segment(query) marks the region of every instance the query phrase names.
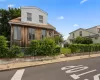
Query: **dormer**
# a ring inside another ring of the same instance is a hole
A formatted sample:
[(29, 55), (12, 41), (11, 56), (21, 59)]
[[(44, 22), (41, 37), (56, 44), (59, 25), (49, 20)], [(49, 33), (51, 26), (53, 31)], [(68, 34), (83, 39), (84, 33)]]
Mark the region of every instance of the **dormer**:
[(48, 14), (44, 11), (39, 8), (35, 7), (21, 7), (21, 22), (25, 22), (39, 24), (47, 24)]

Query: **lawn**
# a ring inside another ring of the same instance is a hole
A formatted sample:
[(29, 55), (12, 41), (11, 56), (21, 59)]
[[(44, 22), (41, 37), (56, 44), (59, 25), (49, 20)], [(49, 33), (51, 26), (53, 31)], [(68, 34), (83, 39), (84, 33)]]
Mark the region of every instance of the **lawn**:
[(67, 48), (61, 48), (61, 53), (64, 54), (70, 54), (71, 53), (71, 49)]

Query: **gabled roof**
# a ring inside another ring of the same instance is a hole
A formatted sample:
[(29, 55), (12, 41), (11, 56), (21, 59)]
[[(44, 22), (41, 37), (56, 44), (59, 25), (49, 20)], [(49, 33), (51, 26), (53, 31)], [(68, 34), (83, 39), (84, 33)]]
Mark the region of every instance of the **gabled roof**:
[(48, 13), (41, 9), (37, 7), (33, 6), (24, 6), (20, 8), (23, 9), (36, 9), (48, 15)]
[(18, 25), (26, 26), (30, 27), (28, 26), (41, 28), (50, 29), (54, 29), (55, 31), (56, 28), (50, 24), (49, 23), (47, 24), (37, 24), (25, 22), (21, 22), (21, 17), (20, 17), (13, 19), (9, 21), (9, 24), (13, 24)]
[(80, 28), (74, 31), (69, 33), (70, 34), (79, 30), (83, 30), (90, 33), (97, 34), (92, 32), (91, 32), (86, 29)]

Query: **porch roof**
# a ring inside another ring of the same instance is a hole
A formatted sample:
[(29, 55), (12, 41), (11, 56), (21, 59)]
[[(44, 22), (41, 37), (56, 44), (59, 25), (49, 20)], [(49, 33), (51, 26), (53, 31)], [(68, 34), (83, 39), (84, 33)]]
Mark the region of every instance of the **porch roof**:
[(20, 17), (13, 19), (9, 21), (9, 24), (13, 24), (17, 25), (28, 26), (41, 28), (51, 29), (55, 30), (56, 28), (50, 24), (49, 23), (47, 24), (37, 24), (25, 22), (21, 22), (21, 17)]

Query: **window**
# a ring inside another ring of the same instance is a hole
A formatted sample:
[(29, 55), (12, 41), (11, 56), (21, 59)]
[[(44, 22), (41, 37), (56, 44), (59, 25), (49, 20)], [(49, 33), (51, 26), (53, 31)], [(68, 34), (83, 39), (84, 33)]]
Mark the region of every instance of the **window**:
[(27, 13), (27, 21), (32, 21), (32, 13)]
[(41, 39), (42, 37), (42, 39), (46, 37), (46, 30), (42, 30), (41, 33), (42, 31)]
[(79, 35), (82, 36), (82, 31), (81, 32), (80, 30)]
[(39, 23), (43, 23), (43, 16), (41, 15), (39, 15)]
[(49, 36), (52, 37), (53, 36), (53, 32), (51, 31), (49, 31)]
[(100, 28), (98, 28), (98, 33), (100, 33)]
[(75, 35), (74, 34), (73, 32), (73, 39)]
[(21, 27), (14, 27), (14, 39), (17, 40), (21, 40)]
[(29, 40), (34, 40), (35, 38), (35, 29), (31, 28), (28, 29), (29, 37), (28, 35), (29, 39), (28, 37)]

